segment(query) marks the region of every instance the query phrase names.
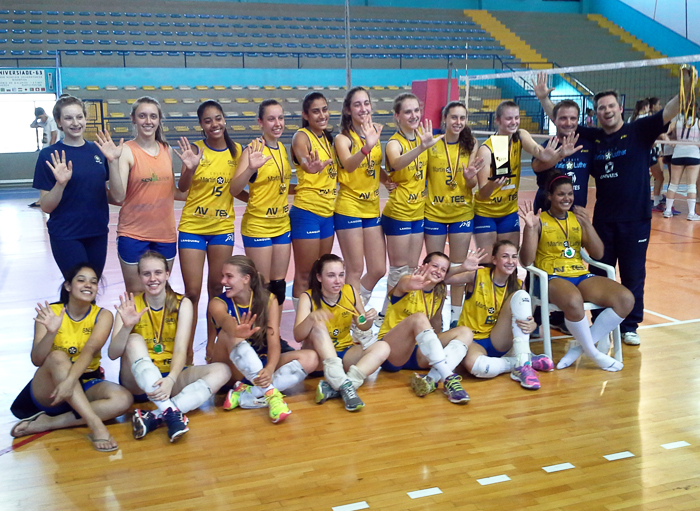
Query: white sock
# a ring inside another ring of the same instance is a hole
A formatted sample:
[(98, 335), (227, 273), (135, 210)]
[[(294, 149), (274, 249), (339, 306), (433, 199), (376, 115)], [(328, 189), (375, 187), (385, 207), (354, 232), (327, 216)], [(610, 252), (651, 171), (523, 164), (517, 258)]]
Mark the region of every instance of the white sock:
[(529, 343), (530, 335), (523, 332), (517, 324), (516, 320), (526, 321), (532, 314), (532, 309), (530, 296), (525, 290), (519, 290), (512, 294), (510, 301), (510, 306), (512, 314), (511, 327), (513, 338), (513, 347), (517, 360), (517, 366), (520, 367), (530, 362), (530, 350)]
[(565, 318), (565, 324), (576, 340), (580, 343), (583, 350), (588, 356), (592, 358), (599, 367), (607, 371), (620, 371), (624, 365), (613, 358), (601, 353), (595, 348), (586, 316), (581, 320), (574, 322)]
[(618, 316), (612, 308), (606, 308), (598, 315), (590, 329), (592, 339), (596, 344), (609, 335), (617, 326), (621, 324), (624, 319)]
[(567, 352), (557, 364), (557, 369), (563, 369), (568, 367), (574, 363), (583, 353), (583, 349), (576, 339), (569, 342), (569, 348)]
[(370, 300), (372, 292), (372, 290), (367, 290), (361, 283), (360, 286), (360, 296), (364, 305), (366, 305)]
[[(148, 356), (135, 361), (131, 366), (131, 370), (135, 380), (141, 390), (147, 393), (151, 392), (155, 389), (154, 384), (159, 380), (163, 376)], [(175, 409), (176, 405), (170, 399), (163, 401), (152, 401), (161, 412), (165, 412), (169, 407)]]
[[(457, 339), (454, 339), (444, 347), (445, 360), (451, 374), (453, 373), (455, 368), (460, 364), (465, 357), (467, 352), (467, 346)], [(435, 382), (441, 381), (441, 377), (438, 370), (434, 368), (431, 368), (428, 374)]]
[[(242, 341), (232, 349), (229, 357), (237, 369), (252, 383), (257, 376), (260, 370), (262, 370), (263, 366), (262, 362), (253, 348), (247, 341)], [(266, 387), (261, 389), (264, 393), (274, 388), (272, 385)]]
[(451, 323), (458, 321), (461, 314), (462, 308), (459, 306), (452, 305), (451, 308)]
[[(530, 359), (531, 355), (529, 341), (529, 334), (525, 338), (519, 337), (521, 336), (514, 337), (513, 344), (513, 351), (517, 362), (517, 367), (521, 367), (527, 364), (530, 364)], [(513, 324), (513, 330), (518, 327)]]
[(516, 365), (516, 357), (489, 357), (482, 355), (477, 358), (472, 368), (471, 374), (478, 378), (491, 378), (512, 371)]
[(182, 413), (186, 413), (190, 411), (198, 408), (210, 398), (212, 394), (211, 389), (203, 379), (199, 379), (188, 385), (178, 394), (171, 399), (172, 401)]
[(354, 365), (351, 365), (347, 372), (347, 377), (352, 383), (354, 388), (357, 389), (361, 386), (367, 377), (361, 370)]
[(343, 369), (342, 361), (339, 357), (335, 356), (323, 360), (323, 367), (324, 377), (334, 390), (338, 391), (341, 385), (349, 378)]
[(688, 209), (690, 215), (694, 214), (695, 213), (696, 199), (687, 199)]
[(653, 205), (656, 206), (660, 204), (662, 196), (660, 195), (655, 195), (653, 201)]
[(428, 360), (429, 365), (439, 373), (439, 380), (443, 380), (452, 374), (452, 370), (446, 361), (445, 352), (439, 339), (432, 329), (427, 329), (417, 334), (416, 339), (419, 349)]
[(666, 207), (665, 211), (668, 212), (672, 212), (672, 210), (674, 202), (675, 199), (667, 198), (666, 203)]

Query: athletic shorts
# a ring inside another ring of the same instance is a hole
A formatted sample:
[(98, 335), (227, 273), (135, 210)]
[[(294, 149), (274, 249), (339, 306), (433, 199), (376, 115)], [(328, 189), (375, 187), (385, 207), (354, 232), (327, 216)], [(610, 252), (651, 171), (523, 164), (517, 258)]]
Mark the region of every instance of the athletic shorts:
[(503, 234), (515, 232), (519, 232), (520, 230), (518, 213), (515, 212), (502, 217), (493, 218), (476, 215), (474, 217), (474, 233), (476, 234), (490, 232), (495, 232), (499, 234)]
[(138, 263), (140, 258), (145, 252), (150, 250), (162, 254), (169, 262), (175, 258), (177, 250), (177, 242), (165, 243), (153, 242), (138, 240), (120, 235), (117, 239), (117, 249), (120, 260), (126, 264), (134, 265)]
[(243, 244), (245, 248), (249, 248), (268, 247), (274, 245), (282, 245), (291, 243), (291, 231), (288, 231), (278, 236), (272, 237), (257, 237), (242, 236)]
[(224, 234), (212, 235), (204, 235), (179, 232), (178, 245), (178, 250), (187, 249), (193, 249), (205, 251), (208, 245), (215, 245), (234, 246), (234, 232)]
[(381, 225), (386, 236), (399, 236), (422, 233), (424, 232), (424, 219), (421, 219), (413, 221), (404, 221), (396, 220), (385, 215), (381, 215)]
[[(55, 406), (45, 406), (39, 403), (36, 399), (31, 388), (31, 381), (29, 386), (32, 403), (40, 410), (43, 411), (48, 415), (53, 416), (61, 415), (68, 412), (73, 412), (77, 418), (80, 418), (79, 414), (66, 402), (61, 403)], [(86, 392), (95, 385), (104, 381), (104, 375), (100, 367), (98, 369), (89, 373), (84, 373), (79, 379), (83, 391)]]
[(583, 275), (575, 277), (570, 277), (554, 275), (549, 275), (548, 280), (550, 281), (554, 279), (563, 279), (573, 284), (577, 287), (583, 281), (589, 278), (597, 276), (596, 274), (588, 273)]
[(473, 221), (471, 220), (449, 223), (440, 223), (425, 219), (424, 231), (426, 235), (443, 235), (457, 233), (473, 233)]
[(383, 362), (381, 366), (383, 370), (390, 372), (397, 372), (402, 369), (415, 370), (423, 370), (427, 369), (419, 366), (417, 359), (418, 349), (418, 345), (415, 345), (410, 357), (407, 362), (400, 366), (396, 366), (390, 363), (388, 360)]
[(494, 348), (490, 337), (482, 339), (474, 339), (473, 341), (484, 348), (488, 357), (492, 357), (499, 358), (505, 355), (508, 351), (500, 351)]
[(362, 218), (343, 215), (335, 212), (333, 217), (334, 221), (334, 227), (336, 231), (341, 230), (361, 228), (365, 229), (380, 226), (381, 224), (381, 217), (369, 218)]
[(289, 214), (291, 225), (291, 239), (325, 239), (334, 236), (334, 222), (332, 216), (326, 218), (308, 211), (292, 206)]
[(684, 166), (695, 166), (700, 165), (700, 158), (686, 157), (681, 157), (677, 158), (671, 158), (671, 165)]

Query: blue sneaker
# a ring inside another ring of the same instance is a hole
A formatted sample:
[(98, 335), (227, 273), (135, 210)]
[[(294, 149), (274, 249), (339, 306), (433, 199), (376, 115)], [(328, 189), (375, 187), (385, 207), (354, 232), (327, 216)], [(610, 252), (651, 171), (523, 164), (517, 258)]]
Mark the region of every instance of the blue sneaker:
[(162, 419), (156, 416), (153, 412), (144, 410), (136, 409), (132, 417), (132, 433), (134, 438), (138, 440), (146, 436), (146, 434), (156, 429), (162, 425)]
[(453, 374), (444, 380), (444, 392), (447, 396), (449, 401), (456, 404), (464, 404), (468, 403), (470, 399), (468, 394), (462, 387), (460, 382), (462, 378), (458, 374)]
[(163, 421), (167, 424), (168, 430), (168, 434), (171, 443), (176, 442), (183, 435), (189, 431), (189, 429), (187, 425), (188, 421), (185, 415), (179, 409), (168, 408), (163, 414)]

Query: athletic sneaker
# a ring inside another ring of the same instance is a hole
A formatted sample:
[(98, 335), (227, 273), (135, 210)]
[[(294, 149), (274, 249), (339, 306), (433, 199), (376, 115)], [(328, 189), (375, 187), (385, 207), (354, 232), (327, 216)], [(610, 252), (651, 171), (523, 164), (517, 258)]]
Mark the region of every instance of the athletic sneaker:
[(666, 218), (670, 218), (674, 215), (673, 214), (672, 212), (665, 209), (663, 212), (663, 217)]
[(321, 404), (330, 399), (336, 398), (340, 397), (340, 393), (332, 388), (329, 383), (322, 379), (319, 383), (317, 387), (316, 394), (316, 403)]
[(239, 381), (238, 381), (233, 388), (228, 392), (225, 400), (223, 404), (223, 408), (225, 411), (229, 411), (239, 406), (241, 395), (244, 392), (250, 392), (250, 386)]
[(540, 383), (535, 371), (529, 363), (522, 366), (514, 368), (511, 373), (511, 379), (520, 383), (523, 388), (534, 390), (540, 389)]
[(641, 345), (640, 344), (640, 339), (639, 335), (635, 332), (625, 332), (627, 333), (623, 333), (623, 342), (628, 345), (635, 346)]
[(168, 430), (168, 434), (171, 443), (176, 442), (183, 435), (189, 431), (187, 424), (188, 422), (187, 417), (178, 409), (169, 408), (163, 413), (162, 420), (167, 424)]
[(681, 212), (680, 211), (675, 209), (675, 207), (672, 207), (672, 214), (675, 216), (677, 216), (681, 214)]
[(689, 221), (700, 221), (700, 215), (698, 215), (693, 212), (688, 214), (687, 219)]
[(457, 404), (464, 404), (468, 403), (470, 399), (468, 394), (462, 387), (460, 382), (462, 378), (459, 375), (453, 374), (445, 379), (444, 384), (444, 392), (450, 402)]
[(145, 410), (135, 409), (132, 418), (132, 433), (134, 438), (138, 440), (146, 436), (146, 434), (156, 429), (162, 425), (162, 419), (156, 416), (153, 412)]
[(365, 406), (362, 400), (358, 396), (355, 389), (350, 380), (346, 380), (339, 388), (339, 392), (343, 399), (345, 406), (346, 410), (353, 412), (361, 410)]
[(458, 320), (455, 320), (450, 322), (450, 329), (453, 329), (457, 327), (458, 325)]
[(662, 205), (660, 202), (658, 205), (654, 206), (652, 206), (652, 212), (662, 212), (662, 214), (665, 210), (665, 205)]
[(531, 355), (531, 362), (532, 368), (539, 372), (549, 372), (553, 371), (554, 367), (553, 361), (545, 355)]
[(269, 409), (269, 415), (272, 422), (276, 424), (283, 421), (292, 413), (283, 399), (283, 395), (276, 389), (270, 389), (265, 395), (265, 400), (267, 401)]
[(419, 397), (423, 397), (430, 393), (434, 392), (436, 389), (436, 385), (431, 376), (414, 373), (411, 378), (411, 387), (415, 394)]

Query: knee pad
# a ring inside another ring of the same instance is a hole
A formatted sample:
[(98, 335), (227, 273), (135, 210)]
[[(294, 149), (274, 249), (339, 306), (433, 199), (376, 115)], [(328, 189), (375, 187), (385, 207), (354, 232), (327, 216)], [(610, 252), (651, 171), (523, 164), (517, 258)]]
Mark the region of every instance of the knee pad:
[(268, 283), (267, 288), (277, 299), (279, 305), (281, 306), (284, 302), (286, 298), (286, 280), (273, 280)]
[(419, 333), (416, 337), (416, 341), (420, 350), (427, 359), (430, 366), (437, 364), (445, 360), (445, 352), (439, 339), (433, 330), (429, 329)]
[(364, 381), (367, 377), (361, 370), (354, 365), (351, 365), (347, 373), (348, 378), (352, 383), (354, 388), (357, 389), (362, 385)]
[(396, 286), (401, 277), (405, 274), (409, 273), (410, 269), (407, 265), (398, 267), (396, 266), (390, 266), (388, 275), (387, 280), (387, 289), (391, 289)]
[(687, 193), (690, 194), (696, 194), (697, 192), (697, 185), (695, 184), (688, 184), (687, 187)]
[(131, 366), (131, 371), (138, 386), (145, 392), (150, 392), (153, 390), (153, 386), (156, 381), (162, 377), (161, 373), (153, 363), (149, 357), (143, 357), (133, 362)]
[(668, 191), (670, 192), (677, 193), (679, 184), (669, 183), (668, 187)]
[(263, 367), (262, 363), (256, 352), (247, 341), (242, 341), (233, 348), (230, 354), (230, 359), (239, 371), (251, 382), (256, 378), (259, 372)]
[(303, 368), (298, 360), (292, 360), (292, 361), (282, 366), (274, 372), (272, 380), (272, 385), (280, 391), (283, 391), (291, 387), (304, 380), (307, 375)]
[(181, 412), (185, 413), (198, 408), (211, 397), (212, 393), (211, 389), (203, 379), (199, 379), (187, 386), (178, 394), (172, 398), (172, 400)]
[(482, 355), (477, 358), (473, 365), (471, 372), (472, 375), (478, 378), (493, 378), (502, 373), (497, 366), (501, 364), (496, 364), (490, 363), (496, 359)]
[(323, 366), (324, 376), (333, 389), (337, 391), (340, 387), (348, 378), (343, 368), (342, 360), (336, 356), (334, 357), (328, 358), (323, 361)]
[(510, 304), (513, 320), (525, 320), (532, 315), (531, 299), (528, 293), (523, 290), (519, 290), (511, 295)]

